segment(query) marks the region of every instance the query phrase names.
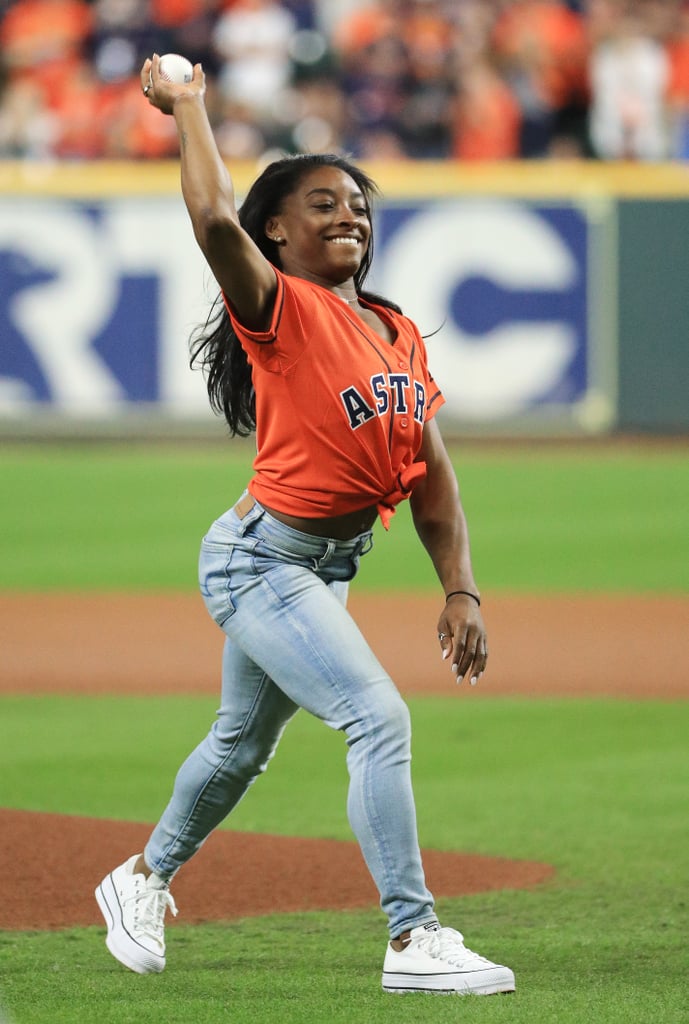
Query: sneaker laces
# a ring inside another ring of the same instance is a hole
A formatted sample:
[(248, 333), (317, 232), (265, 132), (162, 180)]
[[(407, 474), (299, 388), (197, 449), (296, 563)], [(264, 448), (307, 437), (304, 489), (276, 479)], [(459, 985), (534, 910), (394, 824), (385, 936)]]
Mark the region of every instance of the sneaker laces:
[(464, 946), (462, 934), (453, 928), (447, 927), (442, 927), (435, 930), (431, 930), (418, 939), (418, 948), (430, 956), (454, 966), (459, 966), (472, 960), (481, 961), (486, 959)]
[(136, 893), (125, 901), (134, 903), (134, 922), (139, 931), (161, 945), (164, 945), (164, 920), (165, 912), (169, 908), (173, 916), (177, 916), (178, 911), (173, 897), (168, 888), (152, 888), (144, 887), (142, 891), (139, 887)]

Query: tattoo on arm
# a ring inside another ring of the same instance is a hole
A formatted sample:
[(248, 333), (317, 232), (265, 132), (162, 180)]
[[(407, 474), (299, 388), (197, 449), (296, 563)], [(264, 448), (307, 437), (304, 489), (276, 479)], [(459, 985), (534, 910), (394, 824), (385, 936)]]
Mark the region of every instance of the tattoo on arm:
[(188, 139), (187, 132), (183, 131), (181, 134), (180, 139), (181, 148), (186, 150)]

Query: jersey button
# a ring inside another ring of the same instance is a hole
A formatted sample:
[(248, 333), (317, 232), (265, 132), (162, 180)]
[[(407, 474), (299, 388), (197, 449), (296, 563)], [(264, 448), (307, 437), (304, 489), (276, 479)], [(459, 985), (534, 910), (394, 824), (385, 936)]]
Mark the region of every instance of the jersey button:
[(399, 361), (398, 364), (399, 368), (402, 369), (406, 369), (408, 368), (406, 363), (402, 361)]
[(408, 419), (403, 417), (400, 421), (401, 426), (403, 427), (407, 427), (408, 425)]

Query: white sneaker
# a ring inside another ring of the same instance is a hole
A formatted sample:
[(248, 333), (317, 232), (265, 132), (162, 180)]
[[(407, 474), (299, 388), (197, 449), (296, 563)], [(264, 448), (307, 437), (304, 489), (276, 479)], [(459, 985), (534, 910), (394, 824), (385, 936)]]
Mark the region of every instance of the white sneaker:
[(462, 934), (451, 928), (432, 924), (411, 929), (409, 940), (402, 952), (395, 951), (389, 943), (385, 958), (382, 979), (383, 990), (390, 993), (424, 992), (485, 995), (513, 992), (515, 988), (514, 974), (509, 968), (491, 962), (465, 947)]
[(113, 956), (131, 970), (141, 974), (160, 972), (165, 968), (164, 916), (167, 908), (176, 916), (177, 909), (166, 882), (154, 875), (134, 874), (133, 870), (138, 858), (138, 853), (106, 876), (95, 891), (96, 899), (107, 925), (106, 945)]

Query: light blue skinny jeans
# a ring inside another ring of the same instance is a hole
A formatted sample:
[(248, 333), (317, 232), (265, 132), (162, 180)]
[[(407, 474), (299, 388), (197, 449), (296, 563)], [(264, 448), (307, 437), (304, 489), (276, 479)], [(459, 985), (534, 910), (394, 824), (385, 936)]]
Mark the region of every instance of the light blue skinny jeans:
[(422, 868), (410, 774), (410, 724), (408, 708), (345, 608), (349, 580), (356, 574), (360, 557), (373, 546), (370, 532), (347, 541), (318, 538), (285, 526), (256, 503), (242, 520), (232, 508), (214, 523), (202, 543), (199, 565), (200, 588), (210, 614), (226, 634), (222, 668), (222, 703), (210, 732), (179, 769), (170, 801), (144, 850), (148, 866), (163, 878), (171, 878), (240, 800), (271, 758), (286, 725), (300, 706), (347, 737), (349, 784), (347, 807), (350, 824), (380, 894), (381, 907), (388, 919), (391, 938), (407, 929), (437, 920)]

